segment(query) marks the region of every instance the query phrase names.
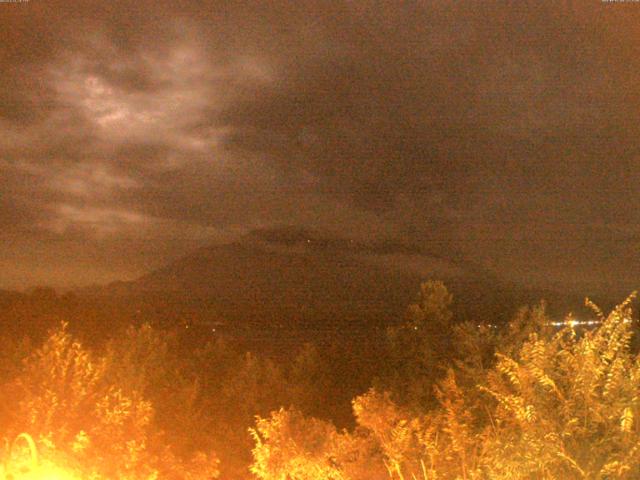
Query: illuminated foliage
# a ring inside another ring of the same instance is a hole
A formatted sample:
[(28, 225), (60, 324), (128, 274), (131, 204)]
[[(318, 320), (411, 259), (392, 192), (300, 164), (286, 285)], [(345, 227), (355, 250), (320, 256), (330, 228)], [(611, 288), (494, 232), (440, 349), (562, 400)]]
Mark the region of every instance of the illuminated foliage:
[(256, 442), (253, 452), (255, 460), (250, 470), (263, 480), (278, 480), (286, 478), (293, 480), (314, 480), (318, 478), (324, 478), (328, 480), (342, 480), (344, 477), (334, 463), (331, 456), (332, 446), (336, 439), (337, 434), (334, 427), (320, 420), (304, 418), (297, 410), (286, 411), (282, 409), (272, 413), (269, 419), (259, 418), (255, 428), (251, 432)]
[(492, 414), (497, 429), (488, 438), (486, 470), (494, 478), (612, 478), (628, 479), (637, 478), (640, 471), (640, 428), (636, 420), (640, 412), (640, 358), (630, 350), (632, 317), (629, 298), (606, 318), (601, 315), (602, 325), (579, 336), (568, 326), (548, 339), (533, 333), (515, 356), (500, 356), (496, 367), (488, 376), (484, 390), (498, 402)]
[[(490, 342), (483, 341), (469, 325), (458, 329), (455, 335), (468, 343), (463, 350), (476, 351), (476, 356), (466, 362), (461, 359), (436, 384), (434, 400), (438, 405), (422, 413), (394, 401), (392, 393), (372, 390), (354, 400), (353, 407), (358, 426), (353, 433), (337, 433), (328, 425), (300, 417), (295, 411), (279, 411), (269, 419), (258, 419), (253, 471), (262, 479), (303, 479), (307, 478), (461, 480), (637, 479), (640, 475), (640, 358), (631, 346), (633, 321), (630, 305), (632, 296), (606, 317), (595, 308), (600, 324), (592, 330), (576, 332), (571, 324), (559, 331), (549, 329), (543, 306), (521, 310), (512, 323), (501, 331), (489, 334)], [(348, 469), (349, 463), (339, 460), (347, 445), (355, 446), (348, 458), (360, 458), (359, 469)], [(468, 380), (463, 386), (457, 382), (459, 373)], [(488, 360), (485, 352), (495, 350), (495, 358)]]
[(378, 446), (372, 437), (362, 430), (357, 430), (353, 433), (337, 432), (334, 426), (327, 422), (304, 416), (296, 409), (285, 410), (281, 408), (266, 418), (258, 418), (255, 429), (250, 429), (255, 441), (251, 471), (261, 480), (315, 480), (319, 479), (336, 480), (371, 480), (375, 478), (384, 478), (386, 474)]
[(187, 461), (176, 458), (167, 445), (158, 444), (159, 433), (153, 423), (154, 410), (152, 404), (130, 385), (121, 384), (116, 381), (122, 377), (114, 374), (112, 361), (109, 356), (101, 357), (95, 355), (73, 339), (64, 323), (60, 328), (52, 333), (42, 346), (25, 359), (23, 370), (4, 392), (12, 395), (2, 400), (12, 405), (12, 413), (4, 432), (8, 439), (22, 432), (28, 432), (35, 440), (45, 459), (55, 458), (57, 464), (64, 464), (82, 472), (82, 477), (91, 478), (152, 479), (169, 472), (180, 472), (179, 478), (186, 478), (191, 467), (200, 471), (207, 465), (209, 476), (200, 478), (213, 478), (217, 473), (217, 462), (215, 458), (198, 455)]
[(434, 405), (433, 387), (438, 378), (444, 373), (447, 359), (451, 359), (452, 343), (450, 332), (452, 328), (452, 314), (450, 308), (453, 298), (441, 281), (430, 281), (422, 284), (418, 296), (417, 302), (409, 306), (405, 320), (402, 324), (389, 328), (388, 333), (389, 354), (388, 364), (377, 386), (381, 389), (390, 390), (399, 401), (417, 411), (422, 411)]
[[(128, 328), (95, 351), (84, 347), (63, 323), (35, 350), (18, 343), (3, 353), (10, 362), (0, 389), (4, 466), (0, 476), (12, 472), (30, 473), (23, 478), (71, 478), (141, 480), (177, 479), (247, 478), (250, 472), (260, 480), (459, 480), (636, 479), (640, 477), (640, 360), (633, 339), (634, 325), (629, 299), (607, 316), (594, 307), (596, 322), (590, 331), (569, 322), (561, 331), (553, 327), (543, 305), (520, 310), (511, 323), (502, 327), (486, 323), (455, 324), (450, 311), (451, 296), (440, 282), (425, 283), (405, 322), (389, 330), (389, 357), (370, 359), (373, 366), (389, 361), (400, 369), (395, 377), (384, 372), (379, 382), (352, 400), (354, 425), (342, 431), (326, 420), (335, 412), (323, 407), (345, 378), (329, 348), (304, 345), (288, 367), (216, 340), (189, 354), (180, 349), (177, 335), (144, 325)], [(24, 431), (34, 438), (41, 459), (24, 471), (9, 442)], [(253, 430), (246, 429), (258, 414)], [(221, 452), (222, 465), (213, 451)], [(252, 461), (247, 457), (253, 442)]]
[(26, 359), (23, 372), (16, 382), (18, 401), (13, 422), (13, 432), (28, 431), (45, 447), (65, 452), (71, 452), (80, 460), (91, 458), (91, 464), (107, 474), (135, 478), (146, 478), (153, 472), (138, 468), (144, 463), (147, 438), (147, 430), (153, 414), (151, 404), (140, 397), (125, 395), (119, 387), (109, 382), (105, 374), (107, 367), (104, 359), (96, 358), (71, 337), (64, 324), (60, 329), (53, 333), (43, 346)]

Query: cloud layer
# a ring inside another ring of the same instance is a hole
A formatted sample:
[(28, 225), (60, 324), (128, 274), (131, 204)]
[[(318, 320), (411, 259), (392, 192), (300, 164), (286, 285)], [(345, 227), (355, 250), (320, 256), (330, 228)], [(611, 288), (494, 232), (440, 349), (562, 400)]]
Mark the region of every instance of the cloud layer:
[(464, 254), (508, 277), (525, 282), (632, 286), (640, 267), (635, 267), (639, 242), (638, 149), (640, 106), (639, 6), (632, 4), (541, 2), (373, 2), (122, 2), (32, 2), (0, 5), (2, 55), (0, 59), (0, 240), (8, 246), (0, 255), (0, 287), (46, 282), (70, 285), (134, 276), (202, 243), (230, 239), (248, 230), (280, 224), (304, 225), (354, 238), (397, 238), (423, 243), (438, 253)]

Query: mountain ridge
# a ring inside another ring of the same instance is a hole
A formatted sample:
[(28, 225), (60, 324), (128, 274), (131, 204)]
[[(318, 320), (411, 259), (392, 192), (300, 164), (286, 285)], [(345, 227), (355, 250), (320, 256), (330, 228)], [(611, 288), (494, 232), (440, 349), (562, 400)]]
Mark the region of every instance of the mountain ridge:
[(164, 296), (197, 308), (206, 305), (208, 313), (234, 324), (254, 325), (264, 328), (284, 324), (293, 328), (321, 329), (327, 325), (357, 327), (382, 327), (402, 318), (407, 306), (415, 300), (421, 282), (430, 279), (443, 280), (454, 294), (454, 310), (460, 320), (506, 321), (520, 305), (535, 303), (544, 298), (553, 303), (556, 313), (565, 314), (583, 305), (583, 298), (551, 291), (529, 288), (504, 281), (485, 269), (472, 263), (428, 253), (418, 247), (390, 241), (368, 242), (329, 236), (303, 229), (265, 230), (253, 232), (234, 242), (203, 247), (133, 281), (112, 283), (92, 294), (127, 297)]

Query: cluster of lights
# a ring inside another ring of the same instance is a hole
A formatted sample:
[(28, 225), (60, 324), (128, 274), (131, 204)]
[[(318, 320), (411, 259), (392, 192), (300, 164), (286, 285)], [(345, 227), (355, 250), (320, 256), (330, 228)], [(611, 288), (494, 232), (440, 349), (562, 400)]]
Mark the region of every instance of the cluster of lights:
[[(557, 327), (572, 326), (570, 327), (583, 326), (590, 326), (603, 324), (601, 320), (588, 320), (566, 319), (568, 320), (550, 322), (550, 325)], [(626, 324), (632, 323), (632, 320), (627, 318), (622, 321)]]
[(571, 320), (556, 321), (550, 322), (550, 325), (557, 327), (572, 326), (570, 327), (581, 326), (589, 326), (601, 324), (602, 322), (598, 320), (583, 320), (569, 319)]
[[(599, 325), (603, 323), (601, 320), (586, 320), (568, 319), (566, 320), (549, 322), (548, 325), (556, 327), (564, 327), (569, 326), (573, 328), (579, 326), (592, 326)], [(492, 324), (477, 324), (477, 328), (487, 328), (496, 329), (498, 325)], [(622, 321), (626, 324), (632, 323), (631, 319), (627, 318)], [(417, 330), (417, 326), (413, 328)]]

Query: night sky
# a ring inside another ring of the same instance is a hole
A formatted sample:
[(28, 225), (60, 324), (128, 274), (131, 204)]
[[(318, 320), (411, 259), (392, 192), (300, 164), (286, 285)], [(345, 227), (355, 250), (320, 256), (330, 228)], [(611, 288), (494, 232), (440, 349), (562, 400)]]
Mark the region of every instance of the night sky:
[(640, 284), (640, 3), (602, 3), (598, 0), (564, 1), (358, 1), (232, 2), (32, 0), (20, 3), (0, 3), (0, 288), (20, 288), (35, 284), (70, 286), (132, 278), (203, 245), (231, 241), (254, 229), (282, 225), (300, 226), (344, 238), (398, 240), (464, 256), (505, 278), (524, 284), (576, 289), (609, 288), (626, 292)]

